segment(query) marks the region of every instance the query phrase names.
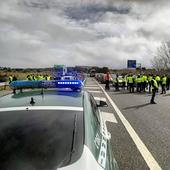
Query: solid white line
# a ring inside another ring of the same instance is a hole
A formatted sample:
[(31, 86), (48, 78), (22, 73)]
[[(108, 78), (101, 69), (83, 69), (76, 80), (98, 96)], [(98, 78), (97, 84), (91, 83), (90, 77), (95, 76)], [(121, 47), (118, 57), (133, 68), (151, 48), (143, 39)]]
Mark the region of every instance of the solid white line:
[(162, 170), (162, 169), (157, 162), (150, 152), (147, 148), (145, 144), (142, 141), (138, 135), (128, 121), (124, 116), (116, 105), (107, 93), (103, 88), (102, 86), (98, 84), (100, 88), (101, 88), (111, 104), (115, 110), (120, 119), (128, 132), (132, 139), (136, 145), (139, 151), (147, 164), (150, 169), (151, 170)]
[(60, 110), (75, 111), (83, 111), (83, 107), (77, 107), (61, 106), (29, 106), (27, 107), (14, 107), (4, 108), (0, 108), (0, 112), (15, 111), (31, 110)]
[(101, 111), (102, 116), (105, 122), (108, 121), (109, 122), (118, 123), (113, 113), (103, 112)]
[(88, 90), (88, 92), (93, 93), (102, 93), (104, 92), (98, 91)]

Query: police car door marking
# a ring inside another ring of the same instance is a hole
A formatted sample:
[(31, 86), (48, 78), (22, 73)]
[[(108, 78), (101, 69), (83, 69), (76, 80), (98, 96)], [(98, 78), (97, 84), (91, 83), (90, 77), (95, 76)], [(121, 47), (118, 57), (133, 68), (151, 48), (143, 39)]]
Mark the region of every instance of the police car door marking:
[(101, 129), (102, 137), (100, 149), (98, 160), (98, 162), (104, 169), (106, 166), (107, 151), (107, 139), (104, 137), (107, 136), (106, 132), (107, 134), (107, 129), (105, 123), (102, 118), (101, 113), (101, 112), (99, 109), (100, 115)]
[(103, 118), (105, 122), (108, 121), (109, 122), (118, 123), (113, 113), (103, 112), (101, 112)]
[(99, 134), (97, 133), (94, 141), (96, 147), (98, 150), (101, 144), (101, 140)]
[(98, 162), (104, 169), (106, 166), (106, 162), (107, 148), (107, 141), (102, 135), (102, 138), (100, 150), (99, 155)]
[(26, 107), (16, 107), (4, 108), (0, 108), (0, 112), (11, 111), (16, 111), (31, 110), (61, 110), (76, 111), (83, 111), (83, 107), (78, 107), (62, 106), (30, 106)]

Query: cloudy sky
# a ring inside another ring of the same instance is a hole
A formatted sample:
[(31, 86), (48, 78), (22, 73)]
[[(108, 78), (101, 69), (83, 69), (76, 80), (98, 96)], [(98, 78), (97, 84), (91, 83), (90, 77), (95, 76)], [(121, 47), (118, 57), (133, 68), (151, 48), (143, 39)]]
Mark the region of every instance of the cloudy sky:
[(170, 38), (170, 9), (170, 2), (166, 2), (169, 0), (0, 0), (0, 66), (21, 67), (49, 67), (55, 64), (65, 64), (70, 66), (79, 65), (88, 65), (107, 66), (111, 68), (125, 68), (126, 66), (127, 59), (135, 59), (144, 66), (148, 67), (152, 65), (150, 61), (154, 55), (158, 46), (159, 46), (162, 41), (168, 41)]

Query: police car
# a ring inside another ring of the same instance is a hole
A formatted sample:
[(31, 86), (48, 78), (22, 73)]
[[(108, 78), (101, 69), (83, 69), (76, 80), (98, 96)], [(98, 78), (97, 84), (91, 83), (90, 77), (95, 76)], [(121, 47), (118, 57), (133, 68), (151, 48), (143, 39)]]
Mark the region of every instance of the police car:
[[(98, 105), (93, 97), (88, 93), (82, 89), (82, 85), (80, 81), (72, 80), (63, 80), (58, 81), (23, 81), (11, 82), (11, 88), (17, 90), (22, 88), (22, 91), (16, 91), (16, 93), (7, 95), (0, 98), (0, 167), (4, 170), (86, 170), (117, 170), (118, 168), (117, 164), (113, 156), (110, 141), (111, 137), (103, 120), (100, 112), (98, 108), (106, 105), (105, 101), (100, 101)], [(26, 90), (23, 89), (25, 85)]]

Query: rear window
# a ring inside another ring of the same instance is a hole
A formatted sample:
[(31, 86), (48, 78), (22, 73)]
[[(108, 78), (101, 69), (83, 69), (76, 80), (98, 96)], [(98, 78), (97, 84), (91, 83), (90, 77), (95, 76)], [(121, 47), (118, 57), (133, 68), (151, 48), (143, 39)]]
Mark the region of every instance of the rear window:
[(82, 153), (83, 149), (83, 140), (84, 133), (83, 126), (83, 112), (75, 111), (41, 111), (22, 111), (0, 112), (0, 169), (7, 170), (53, 170), (70, 164), (74, 162), (79, 159)]

